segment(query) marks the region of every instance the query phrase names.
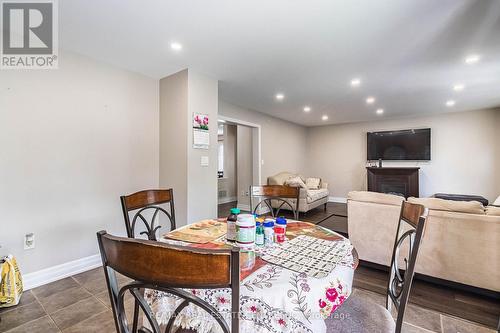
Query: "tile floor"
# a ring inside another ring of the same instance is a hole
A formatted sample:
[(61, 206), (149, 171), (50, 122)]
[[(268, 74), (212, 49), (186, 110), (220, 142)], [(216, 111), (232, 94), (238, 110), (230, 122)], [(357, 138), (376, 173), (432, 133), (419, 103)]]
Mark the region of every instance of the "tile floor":
[[(24, 293), (20, 304), (16, 307), (0, 310), (0, 332), (13, 333), (49, 333), (58, 332), (71, 333), (116, 332), (111, 312), (102, 267), (93, 270), (60, 280)], [(404, 332), (413, 333), (427, 333), (431, 332), (440, 333), (494, 333), (493, 329), (415, 305), (411, 304), (406, 314)], [(384, 296), (375, 292), (359, 288), (354, 291), (366, 299), (382, 305), (384, 304)], [(130, 297), (126, 302), (126, 309), (130, 316), (133, 306), (133, 301)], [(128, 279), (122, 276), (118, 278), (120, 284), (127, 283)]]
[[(110, 308), (107, 291), (102, 268), (98, 268), (33, 289), (24, 293), (18, 306), (0, 310), (0, 332), (22, 333), (83, 332), (89, 333), (96, 332), (116, 332)], [(130, 298), (126, 303), (127, 310), (132, 312), (133, 302)], [(122, 276), (117, 279), (122, 284), (130, 280)]]

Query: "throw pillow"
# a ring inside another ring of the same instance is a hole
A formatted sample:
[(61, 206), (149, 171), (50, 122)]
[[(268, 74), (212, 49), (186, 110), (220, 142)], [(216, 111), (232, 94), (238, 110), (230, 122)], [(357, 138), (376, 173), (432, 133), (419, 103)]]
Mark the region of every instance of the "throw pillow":
[(494, 201), (493, 205), (496, 206), (500, 206), (500, 196)]
[(284, 185), (286, 185), (292, 187), (299, 187), (307, 189), (306, 185), (299, 176), (292, 176), (285, 181)]
[(320, 188), (321, 179), (319, 178), (307, 178), (305, 183), (308, 189), (316, 190)]

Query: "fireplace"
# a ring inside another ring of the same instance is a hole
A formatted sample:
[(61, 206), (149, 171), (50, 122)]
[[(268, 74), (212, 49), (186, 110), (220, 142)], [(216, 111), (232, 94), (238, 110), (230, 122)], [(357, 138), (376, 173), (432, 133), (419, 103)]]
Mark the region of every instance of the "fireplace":
[(411, 197), (419, 197), (419, 168), (417, 167), (406, 168), (392, 167), (384, 167), (380, 168), (376, 167), (367, 167), (368, 187), (368, 191), (392, 194), (403, 196), (406, 198)]

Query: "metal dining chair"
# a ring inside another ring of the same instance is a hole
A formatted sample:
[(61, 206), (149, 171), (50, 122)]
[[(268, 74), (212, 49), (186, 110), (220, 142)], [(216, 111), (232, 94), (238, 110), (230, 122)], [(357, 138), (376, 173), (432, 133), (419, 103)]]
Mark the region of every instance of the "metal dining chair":
[[(240, 292), (239, 257), (239, 252), (237, 248), (225, 249), (202, 249), (190, 250), (186, 248), (154, 241), (117, 237), (108, 234), (104, 231), (99, 231), (97, 235), (108, 290), (117, 332), (120, 333), (151, 332), (155, 333), (172, 332), (174, 322), (179, 313), (190, 304), (194, 304), (209, 313), (216, 321), (224, 333), (239, 333), (239, 296)], [(143, 294), (143, 289), (150, 289), (168, 293), (177, 297), (181, 301), (171, 315), (165, 329), (160, 331), (160, 326)], [(194, 289), (230, 288), (232, 300), (231, 309), (231, 330), (221, 314), (214, 306), (183, 288)], [(129, 292), (139, 305), (145, 319), (149, 324), (151, 330), (142, 327), (138, 328), (138, 313), (134, 313), (133, 324), (129, 327), (124, 305), (124, 297)], [(134, 280), (120, 287), (117, 283), (116, 272)]]
[[(145, 190), (129, 195), (120, 197), (128, 237), (133, 238), (137, 237), (136, 227), (142, 222), (143, 231), (139, 232), (139, 235), (146, 235), (149, 240), (157, 240), (156, 234), (161, 225), (156, 225), (159, 218), (163, 216), (169, 221), (170, 227), (170, 231), (176, 229), (174, 202), (173, 189), (167, 189), (163, 190)], [(131, 220), (130, 215), (130, 211), (136, 211)], [(164, 204), (168, 204), (168, 208), (161, 207)]]
[[(299, 216), (299, 196), (300, 192), (299, 189), (300, 188), (280, 185), (263, 185), (259, 186), (250, 186), (250, 207), (253, 213), (256, 214), (259, 208), (265, 207), (269, 210), (273, 217), (278, 217), (281, 209), (290, 209), (292, 212), (295, 220), (298, 220)], [(253, 204), (255, 199), (261, 199), (254, 207)]]
[[(375, 332), (400, 333), (402, 328), (403, 320), (409, 297), (414, 274), (415, 265), (426, 222), (427, 209), (420, 205), (403, 202), (399, 219), (397, 231), (393, 248), (385, 308), (379, 305), (361, 298), (354, 292), (345, 302), (326, 322), (328, 332), (358, 332)], [(405, 254), (403, 260), (399, 260), (403, 250)], [(404, 274), (400, 268), (404, 261)], [(392, 317), (394, 309), (396, 321)]]

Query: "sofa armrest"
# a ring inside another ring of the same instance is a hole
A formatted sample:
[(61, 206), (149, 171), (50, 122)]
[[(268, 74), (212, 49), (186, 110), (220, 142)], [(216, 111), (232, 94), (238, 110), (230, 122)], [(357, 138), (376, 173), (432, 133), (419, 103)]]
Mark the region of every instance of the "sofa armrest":
[(328, 189), (328, 183), (326, 182), (322, 182), (321, 184), (321, 188), (324, 189)]
[(307, 190), (304, 188), (300, 188), (299, 195), (299, 199), (302, 199), (307, 198)]

